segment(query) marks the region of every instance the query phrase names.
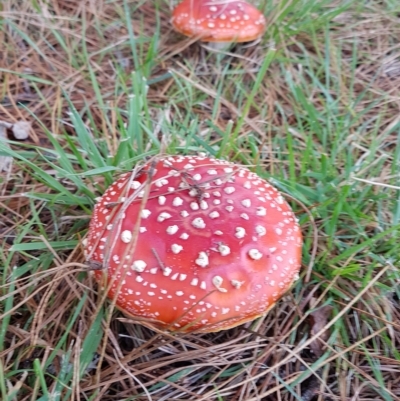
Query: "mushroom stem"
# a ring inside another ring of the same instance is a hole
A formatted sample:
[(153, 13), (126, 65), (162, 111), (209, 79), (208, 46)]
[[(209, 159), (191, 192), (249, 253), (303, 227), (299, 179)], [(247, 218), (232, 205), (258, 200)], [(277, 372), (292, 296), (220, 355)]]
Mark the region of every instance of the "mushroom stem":
[(225, 52), (229, 50), (231, 48), (234, 43), (235, 42), (207, 42), (203, 44), (202, 43), (202, 47), (209, 51), (216, 52)]

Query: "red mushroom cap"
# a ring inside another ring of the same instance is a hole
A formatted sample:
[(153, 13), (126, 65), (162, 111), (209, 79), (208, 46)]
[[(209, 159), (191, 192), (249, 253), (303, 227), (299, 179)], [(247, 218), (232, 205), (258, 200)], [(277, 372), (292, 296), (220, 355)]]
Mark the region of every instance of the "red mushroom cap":
[(208, 42), (245, 42), (254, 40), (260, 37), (264, 32), (266, 23), (264, 15), (256, 8), (252, 5), (244, 1), (230, 0), (184, 0), (174, 9), (172, 17), (172, 24), (177, 31), (189, 37), (199, 36), (200, 40)]
[(265, 314), (290, 286), (297, 276), (300, 267), (302, 239), (299, 226), (291, 209), (279, 192), (266, 181), (247, 169), (229, 162), (202, 156), (173, 156), (158, 158), (132, 173), (124, 174), (108, 188), (97, 204), (91, 221), (85, 251), (89, 263), (101, 264), (104, 269), (93, 272), (99, 281), (110, 284), (109, 297), (116, 297), (117, 306), (126, 313), (145, 319), (155, 326), (171, 330), (211, 332), (233, 327)]

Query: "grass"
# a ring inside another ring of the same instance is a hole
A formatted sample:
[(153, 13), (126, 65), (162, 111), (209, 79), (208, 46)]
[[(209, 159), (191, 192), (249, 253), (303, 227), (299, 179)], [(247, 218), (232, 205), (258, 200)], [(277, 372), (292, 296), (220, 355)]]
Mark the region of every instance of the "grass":
[[(0, 264), (2, 268), (0, 294), (0, 399), (7, 401), (38, 400), (292, 400), (400, 400), (400, 190), (400, 128), (398, 94), (400, 84), (398, 1), (259, 1), (270, 23), (262, 41), (254, 46), (238, 46), (221, 57), (173, 32), (169, 24), (171, 2), (122, 0), (89, 2), (2, 1), (0, 17), (0, 119), (9, 122), (29, 120), (33, 127), (29, 141), (0, 140), (0, 156), (13, 157), (12, 168), (0, 174)], [(100, 304), (101, 299), (84, 263), (81, 240), (85, 235), (94, 201), (117, 176), (148, 157), (162, 152), (189, 154), (201, 151), (245, 164), (285, 192), (299, 218), (305, 239), (302, 276), (269, 314), (248, 325), (218, 333), (204, 335), (155, 332)]]

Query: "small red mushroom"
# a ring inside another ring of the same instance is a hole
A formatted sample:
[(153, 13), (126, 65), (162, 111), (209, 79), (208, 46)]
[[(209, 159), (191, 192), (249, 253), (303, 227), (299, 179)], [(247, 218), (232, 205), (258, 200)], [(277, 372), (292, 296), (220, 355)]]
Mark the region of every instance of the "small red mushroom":
[(175, 30), (189, 37), (199, 37), (200, 41), (219, 43), (246, 42), (258, 39), (263, 33), (265, 29), (266, 23), (264, 15), (255, 7), (245, 1), (235, 0), (184, 0), (174, 9), (172, 17), (172, 23)]
[(203, 156), (171, 156), (157, 158), (131, 173), (124, 174), (108, 188), (95, 207), (85, 246), (88, 263), (104, 268), (93, 272), (100, 282), (108, 284), (110, 298), (116, 297), (116, 304), (123, 312), (146, 320), (154, 326), (170, 330), (209, 332), (230, 328), (264, 315), (288, 289), (296, 278), (300, 267), (302, 239), (300, 228), (292, 211), (280, 193), (269, 183), (244, 167), (225, 161)]

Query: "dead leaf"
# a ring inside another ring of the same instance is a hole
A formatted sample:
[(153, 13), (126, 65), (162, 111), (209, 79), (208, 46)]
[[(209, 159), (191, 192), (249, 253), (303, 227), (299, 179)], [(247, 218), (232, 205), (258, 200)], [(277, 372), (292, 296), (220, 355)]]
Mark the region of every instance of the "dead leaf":
[[(7, 172), (8, 175), (11, 171), (13, 158), (9, 156), (4, 156), (0, 155), (0, 172), (3, 171)], [(7, 128), (9, 128), (7, 125), (0, 122), (0, 142), (4, 142), (5, 146), (9, 147), (8, 143), (6, 142), (7, 138)]]
[[(0, 142), (3, 142), (6, 147), (9, 147), (9, 144), (7, 142), (7, 130), (11, 130), (15, 138), (19, 140), (24, 140), (29, 137), (29, 133), (31, 129), (31, 124), (26, 121), (19, 121), (13, 124), (5, 121), (0, 121)], [(12, 167), (13, 158), (9, 156), (0, 156), (0, 172), (3, 171), (7, 172), (8, 176), (10, 174)]]
[(31, 123), (24, 121), (18, 121), (18, 122), (12, 125), (12, 131), (15, 138), (19, 140), (24, 140), (28, 138), (31, 127)]
[[(311, 322), (311, 336), (313, 336), (322, 330), (326, 325), (330, 317), (333, 308), (329, 305), (326, 305), (317, 309), (310, 313), (309, 317)], [(326, 330), (314, 341), (310, 344), (310, 348), (316, 356), (320, 357), (323, 353), (325, 348), (324, 343), (327, 339), (330, 331)]]

